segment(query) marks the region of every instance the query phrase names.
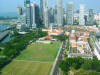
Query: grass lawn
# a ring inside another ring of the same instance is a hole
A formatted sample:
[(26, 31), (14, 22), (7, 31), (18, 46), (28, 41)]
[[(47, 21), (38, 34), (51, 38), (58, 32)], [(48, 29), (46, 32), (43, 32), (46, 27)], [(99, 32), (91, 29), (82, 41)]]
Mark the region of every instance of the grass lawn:
[(17, 61), (13, 61), (5, 67), (3, 68), (2, 73), (1, 75), (49, 75), (50, 69), (52, 65), (52, 63), (43, 63), (31, 62)]
[(61, 42), (53, 42), (52, 44), (48, 44), (34, 43), (30, 45), (24, 50), (23, 50), (19, 56), (17, 57), (9, 64), (2, 69), (2, 75), (49, 75), (50, 70), (52, 66), (52, 64), (56, 57), (58, 50), (57, 52), (57, 48), (59, 48), (61, 44)]
[(15, 59), (20, 60), (25, 60), (38, 61), (48, 61), (46, 62), (50, 61), (54, 61), (55, 58), (57, 54), (57, 48), (59, 48), (61, 44), (60, 42), (53, 42), (52, 44), (48, 44), (34, 43), (32, 44), (27, 47), (26, 50), (25, 50)]

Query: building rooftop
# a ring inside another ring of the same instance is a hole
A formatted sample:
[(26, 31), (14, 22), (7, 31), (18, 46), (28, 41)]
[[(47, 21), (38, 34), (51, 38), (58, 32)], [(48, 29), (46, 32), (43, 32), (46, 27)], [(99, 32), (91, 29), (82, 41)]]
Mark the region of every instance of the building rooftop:
[(47, 39), (52, 39), (52, 37), (48, 35), (43, 38)]

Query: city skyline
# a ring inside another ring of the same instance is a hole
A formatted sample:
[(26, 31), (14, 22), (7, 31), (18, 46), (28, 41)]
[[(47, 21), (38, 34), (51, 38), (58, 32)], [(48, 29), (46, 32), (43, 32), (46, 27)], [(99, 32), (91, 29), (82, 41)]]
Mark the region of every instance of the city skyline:
[[(1, 9), (0, 13), (4, 13), (15, 12), (17, 13), (16, 8), (18, 6), (24, 6), (23, 2), (25, 1), (23, 0), (24, 1), (16, 0), (9, 0), (11, 1), (5, 0), (1, 0), (0, 5), (0, 9)], [(98, 12), (100, 12), (100, 10), (98, 6), (100, 2), (100, 1), (96, 0), (91, 0), (93, 1), (87, 0), (66, 0), (68, 1), (64, 0), (63, 1), (63, 7), (65, 7), (66, 9), (67, 2), (73, 2), (75, 5), (75, 10), (79, 9), (79, 5), (81, 4), (85, 4), (86, 8), (87, 6), (86, 10), (90, 9), (91, 8)], [(56, 2), (58, 1), (54, 0), (50, 1), (52, 0), (48, 0), (49, 2), (48, 3), (49, 7), (53, 6), (58, 3)], [(30, 0), (33, 2), (39, 4), (40, 1), (38, 0)], [(5, 4), (6, 4), (6, 5), (5, 6)], [(12, 8), (12, 6), (13, 6), (13, 7)]]
[[(89, 1), (91, 0), (12, 0), (6, 1), (8, 0), (2, 0), (0, 6), (0, 75), (92, 75), (100, 75), (100, 23), (100, 13), (99, 4), (100, 2), (95, 0)], [(6, 13), (10, 13), (7, 16)]]

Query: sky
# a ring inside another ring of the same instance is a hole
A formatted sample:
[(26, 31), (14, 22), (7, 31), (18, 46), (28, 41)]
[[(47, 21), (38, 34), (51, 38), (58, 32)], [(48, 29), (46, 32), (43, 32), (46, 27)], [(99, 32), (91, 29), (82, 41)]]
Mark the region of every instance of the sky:
[[(23, 6), (24, 4), (24, 0), (0, 0), (0, 13), (4, 13), (17, 12), (17, 6)], [(87, 8), (84, 10), (89, 10), (87, 9), (92, 8), (96, 11), (100, 12), (100, 0), (63, 0), (63, 6), (66, 7), (67, 2), (74, 2), (75, 10), (78, 9), (79, 9), (79, 5), (81, 4), (85, 4), (85, 8)], [(56, 0), (48, 0), (49, 7), (50, 6), (51, 6), (57, 3)], [(35, 3), (39, 4), (39, 0), (31, 0), (31, 2), (35, 2)]]

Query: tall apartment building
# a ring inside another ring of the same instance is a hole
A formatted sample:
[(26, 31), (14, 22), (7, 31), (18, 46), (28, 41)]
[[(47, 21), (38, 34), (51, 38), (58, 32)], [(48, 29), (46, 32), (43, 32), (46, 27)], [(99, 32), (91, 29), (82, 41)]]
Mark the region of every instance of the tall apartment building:
[(30, 4), (30, 0), (25, 0), (24, 4), (25, 8), (26, 16), (26, 26), (29, 28), (31, 28), (32, 23), (31, 22), (31, 9)]
[(40, 20), (39, 16), (40, 18), (39, 11), (39, 6), (37, 4), (33, 3), (31, 3), (31, 25), (32, 23), (31, 28), (34, 28), (39, 27), (39, 18)]
[(48, 0), (43, 0), (43, 17), (44, 25), (45, 27), (49, 27), (49, 23), (48, 12)]
[(79, 18), (79, 25), (85, 25), (84, 12), (84, 8), (86, 7), (82, 4), (80, 5)]
[(59, 27), (63, 26), (63, 11), (62, 4), (62, 0), (57, 0), (57, 23), (58, 27)]
[(73, 21), (74, 13), (74, 3), (72, 2), (68, 2), (67, 5), (67, 25), (73, 25)]
[(40, 16), (43, 21), (43, 0), (40, 0)]
[(94, 13), (93, 9), (89, 9), (88, 23), (89, 25), (93, 25), (94, 23)]

